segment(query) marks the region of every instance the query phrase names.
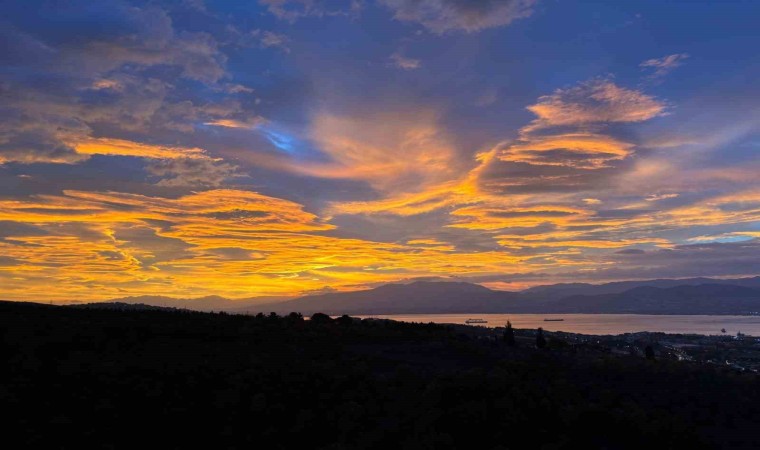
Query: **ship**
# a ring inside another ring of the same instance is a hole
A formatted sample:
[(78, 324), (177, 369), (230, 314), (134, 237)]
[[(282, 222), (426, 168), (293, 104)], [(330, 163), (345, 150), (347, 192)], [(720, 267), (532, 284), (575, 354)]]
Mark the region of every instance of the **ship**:
[(488, 323), (487, 320), (481, 319), (468, 319), (464, 322), (469, 325), (472, 324), (483, 324)]
[(542, 320), (545, 322), (553, 322), (564, 321), (564, 319), (560, 318), (546, 318)]

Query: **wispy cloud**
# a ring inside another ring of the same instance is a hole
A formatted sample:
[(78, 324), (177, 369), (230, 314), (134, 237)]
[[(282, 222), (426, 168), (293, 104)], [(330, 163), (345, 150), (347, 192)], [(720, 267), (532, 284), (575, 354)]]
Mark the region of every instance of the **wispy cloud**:
[(654, 202), (667, 199), (676, 198), (680, 195), (676, 193), (664, 193), (662, 194), (653, 194), (647, 197), (645, 200), (649, 202)]
[(259, 45), (263, 48), (277, 48), (286, 53), (291, 52), (288, 44), (290, 40), (286, 35), (277, 33), (270, 31), (258, 29), (251, 31), (251, 36), (258, 41)]
[(521, 129), (517, 139), (500, 143), (493, 150), (495, 156), (483, 180), (483, 185), (494, 192), (513, 191), (518, 188), (527, 189), (549, 190), (566, 191), (570, 190), (581, 191), (588, 188), (596, 177), (588, 172), (612, 168), (615, 164), (628, 158), (634, 153), (634, 144), (605, 131), (611, 125), (642, 122), (664, 114), (666, 104), (640, 91), (621, 87), (607, 79), (595, 79), (570, 88), (560, 89), (549, 95), (540, 97), (536, 103), (526, 108), (538, 117)]
[(739, 231), (735, 232), (722, 233), (714, 235), (706, 235), (693, 237), (688, 239), (689, 242), (705, 243), (718, 242), (736, 242), (747, 241), (755, 239), (760, 239), (760, 231)]
[(327, 177), (353, 178), (367, 181), (378, 189), (388, 192), (423, 186), (449, 179), (456, 173), (456, 150), (438, 124), (435, 112), (420, 110), (402, 111), (397, 112), (369, 113), (347, 116), (338, 116), (327, 113), (317, 114), (313, 120), (311, 137), (333, 161), (326, 164), (303, 164), (300, 169), (307, 173)]
[(204, 150), (197, 148), (189, 148), (170, 146), (165, 146), (148, 144), (120, 139), (102, 138), (88, 138), (72, 143), (72, 147), (76, 149), (77, 153), (84, 155), (106, 155), (133, 156), (142, 158), (169, 159), (173, 158), (196, 159), (200, 159), (207, 158)]
[(689, 55), (685, 53), (681, 53), (679, 54), (673, 54), (660, 58), (649, 59), (641, 63), (640, 66), (643, 70), (647, 70), (651, 71), (650, 78), (660, 78), (665, 76), (671, 72), (676, 68), (682, 65)]
[(331, 2), (327, 0), (259, 0), (259, 3), (267, 7), (268, 11), (279, 19), (288, 21), (292, 23), (301, 18), (313, 16), (319, 17), (326, 16), (349, 16), (356, 15), (363, 7), (363, 0), (348, 0), (335, 2)]
[(229, 128), (248, 129), (252, 129), (264, 123), (266, 123), (266, 119), (258, 116), (254, 116), (245, 120), (230, 118), (222, 118), (214, 120), (209, 122), (205, 122), (204, 125), (208, 125), (213, 126)]
[(412, 70), (417, 69), (421, 67), (421, 61), (417, 59), (406, 57), (397, 52), (391, 55), (390, 58), (394, 66), (403, 69), (408, 70)]
[(532, 130), (556, 126), (562, 126), (571, 125), (575, 126), (599, 123), (642, 122), (665, 113), (666, 105), (655, 98), (640, 91), (628, 89), (619, 86), (607, 79), (597, 79), (566, 89), (559, 89), (550, 95), (540, 97), (538, 102), (526, 108), (536, 114), (537, 118), (527, 129)]

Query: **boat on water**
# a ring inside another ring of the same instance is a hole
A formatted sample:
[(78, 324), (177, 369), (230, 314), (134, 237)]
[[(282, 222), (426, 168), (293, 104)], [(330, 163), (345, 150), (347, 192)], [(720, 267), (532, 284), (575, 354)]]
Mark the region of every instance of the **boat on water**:
[(464, 322), (469, 325), (472, 324), (483, 324), (488, 323), (488, 321), (483, 319), (468, 319)]
[(564, 321), (564, 319), (560, 318), (546, 318), (542, 320), (545, 322), (555, 322)]

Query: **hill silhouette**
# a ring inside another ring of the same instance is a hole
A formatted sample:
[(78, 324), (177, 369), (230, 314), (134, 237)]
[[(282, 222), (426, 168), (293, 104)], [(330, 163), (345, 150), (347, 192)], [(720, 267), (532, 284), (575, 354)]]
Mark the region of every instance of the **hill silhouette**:
[(139, 304), (162, 307), (189, 309), (199, 311), (229, 311), (245, 307), (252, 307), (256, 305), (289, 300), (293, 297), (278, 297), (274, 296), (264, 297), (259, 297), (235, 300), (219, 296), (208, 296), (196, 298), (177, 298), (165, 296), (149, 296), (138, 296), (119, 298), (107, 301), (111, 303), (134, 304)]

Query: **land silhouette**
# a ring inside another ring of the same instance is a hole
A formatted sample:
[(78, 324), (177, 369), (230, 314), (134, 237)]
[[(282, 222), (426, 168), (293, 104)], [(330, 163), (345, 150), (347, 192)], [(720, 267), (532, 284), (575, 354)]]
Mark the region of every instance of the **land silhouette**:
[(760, 441), (756, 428), (760, 415), (760, 378), (754, 373), (655, 358), (649, 347), (645, 356), (615, 355), (594, 346), (573, 346), (551, 333), (507, 328), (497, 340), (485, 334), (484, 328), (410, 323), (315, 314), (308, 321), (299, 313), (244, 315), (199, 312), (125, 303), (97, 304), (75, 307), (0, 301), (2, 344), (0, 400), (6, 412), (4, 439), (23, 448), (133, 448), (146, 445), (167, 448), (248, 448), (265, 444), (272, 448), (350, 449), (355, 448), (514, 448), (528, 443), (538, 448), (758, 448)]

